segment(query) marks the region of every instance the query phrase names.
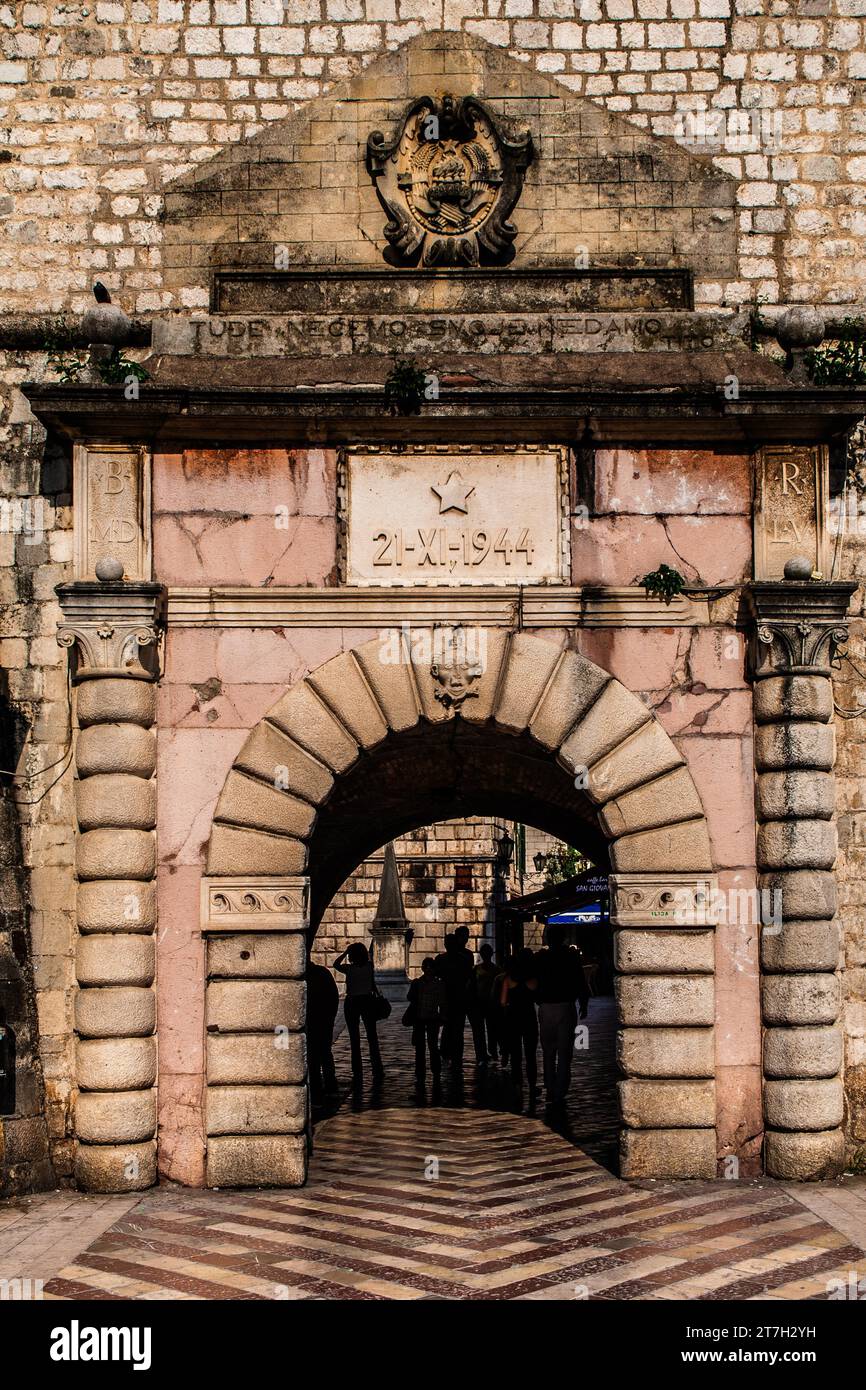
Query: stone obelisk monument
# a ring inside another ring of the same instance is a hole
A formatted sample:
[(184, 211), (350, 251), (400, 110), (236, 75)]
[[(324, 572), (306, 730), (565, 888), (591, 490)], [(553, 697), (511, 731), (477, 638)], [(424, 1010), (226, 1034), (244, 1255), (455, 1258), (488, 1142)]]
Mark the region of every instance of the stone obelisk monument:
[(405, 1000), (408, 984), (409, 925), (405, 912), (397, 863), (393, 843), (389, 842), (385, 847), (383, 867), (377, 911), (372, 926), (372, 940), (376, 979), (381, 992), (392, 1000)]

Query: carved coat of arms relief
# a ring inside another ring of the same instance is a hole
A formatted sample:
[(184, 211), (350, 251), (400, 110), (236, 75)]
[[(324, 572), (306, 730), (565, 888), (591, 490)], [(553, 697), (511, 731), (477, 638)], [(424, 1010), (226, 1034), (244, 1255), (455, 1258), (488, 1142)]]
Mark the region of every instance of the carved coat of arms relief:
[(432, 267), (504, 264), (513, 258), (517, 229), (508, 219), (521, 193), (525, 171), (534, 154), (530, 131), (508, 137), (489, 108), (476, 97), (457, 98), (447, 94), (438, 99), (428, 96), (416, 100), (405, 115), (395, 139), (388, 143), (380, 130), (372, 133), (367, 140), (367, 167), (389, 220), (383, 232), (389, 245), (384, 257), (393, 264)]

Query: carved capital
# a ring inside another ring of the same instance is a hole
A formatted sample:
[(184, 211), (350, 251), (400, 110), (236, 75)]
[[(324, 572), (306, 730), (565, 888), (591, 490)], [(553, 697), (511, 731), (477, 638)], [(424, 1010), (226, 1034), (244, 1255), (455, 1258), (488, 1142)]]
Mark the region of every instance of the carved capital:
[(754, 680), (772, 676), (802, 674), (829, 676), (838, 664), (838, 650), (847, 639), (846, 616), (851, 596), (857, 586), (854, 582), (786, 581), (754, 582), (746, 591), (750, 612), (750, 674)]
[(159, 584), (140, 581), (95, 582), (80, 581), (56, 587), (62, 615), (57, 634), (57, 642), (71, 651), (73, 681), (77, 683), (86, 679), (118, 677), (155, 681), (159, 676), (160, 641), (164, 627), (166, 590)]
[(286, 931), (303, 931), (309, 927), (309, 880), (303, 876), (281, 878), (280, 877), (214, 877), (201, 879), (201, 930), (203, 934), (221, 933)]
[(690, 927), (705, 928), (715, 926), (718, 920), (718, 876), (710, 873), (698, 874), (660, 873), (656, 874), (611, 874), (609, 878), (611, 924), (615, 927)]

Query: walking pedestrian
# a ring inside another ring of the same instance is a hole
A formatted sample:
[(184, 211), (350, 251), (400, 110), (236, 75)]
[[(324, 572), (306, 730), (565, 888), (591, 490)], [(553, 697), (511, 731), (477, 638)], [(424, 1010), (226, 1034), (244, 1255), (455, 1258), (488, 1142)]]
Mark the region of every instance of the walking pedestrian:
[(589, 995), (578, 953), (567, 945), (565, 932), (560, 926), (548, 927), (548, 948), (539, 952), (536, 958), (538, 1013), (547, 1104), (553, 1106), (564, 1105), (570, 1085), (575, 1032), (578, 1020), (578, 1004), (581, 1020), (587, 1016)]
[(422, 975), (411, 981), (408, 993), (409, 1006), (403, 1019), (412, 1023), (412, 1040), (415, 1051), (415, 1075), (419, 1084), (424, 1082), (426, 1075), (426, 1058), (429, 1051), (431, 1074), (436, 1082), (441, 1073), (441, 1062), (439, 1048), (439, 1031), (446, 1016), (447, 1004), (444, 984), (435, 971), (435, 960), (427, 956), (422, 962)]
[(362, 942), (353, 942), (333, 961), (333, 968), (344, 974), (346, 985), (344, 1014), (349, 1037), (353, 1086), (359, 1087), (363, 1080), (360, 1035), (360, 1025), (363, 1021), (368, 1045), (371, 1072), (374, 1079), (381, 1079), (384, 1075), (378, 1037), (375, 1000), (376, 992), (373, 965), (366, 947)]
[(495, 1059), (497, 1048), (494, 1029), (494, 1019), (491, 1005), (493, 989), (498, 970), (493, 960), (493, 946), (488, 942), (483, 942), (479, 949), (480, 961), (474, 965), (469, 981), (468, 994), (468, 1015), (472, 1031), (477, 1065), (482, 1066)]
[(331, 970), (310, 960), (307, 965), (305, 975), (307, 990), (307, 1043), (311, 1098), (314, 1103), (320, 1103), (325, 1097), (337, 1094), (336, 1072), (333, 1054), (333, 1031), (339, 1004), (339, 991)]
[(502, 986), (502, 999), (505, 1039), (511, 1070), (512, 1080), (516, 1086), (522, 1085), (522, 1071), (524, 1065), (532, 1101), (537, 1091), (537, 1050), (539, 1034), (535, 1008), (537, 981), (535, 977), (535, 956), (529, 948), (523, 948), (514, 957), (506, 973)]

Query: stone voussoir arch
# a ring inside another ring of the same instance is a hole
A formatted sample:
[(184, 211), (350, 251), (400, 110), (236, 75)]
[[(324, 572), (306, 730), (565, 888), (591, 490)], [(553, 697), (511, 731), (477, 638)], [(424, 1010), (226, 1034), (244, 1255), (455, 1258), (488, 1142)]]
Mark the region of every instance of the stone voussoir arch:
[[(455, 693), (430, 655), (430, 644), (400, 637), (399, 648), (376, 637), (329, 660), (294, 685), (252, 730), (227, 776), (215, 810), (203, 887), (203, 930), (209, 938), (207, 999), (208, 1183), (233, 1186), (302, 1182), (306, 1171), (303, 953), (299, 946), (309, 925), (308, 886), (316, 822), (342, 777), (392, 738), (456, 721), (530, 739), (581, 788), (608, 843), (616, 899), (627, 905), (614, 910), (619, 1032), (622, 1172), (632, 1176), (714, 1177), (716, 1163), (713, 1064), (713, 932), (706, 919), (687, 926), (660, 902), (672, 885), (700, 888), (714, 873), (703, 805), (681, 753), (641, 699), (592, 661), (543, 637), (485, 629), (484, 661)], [(288, 1038), (282, 1054), (272, 1041), (282, 1028)]]

